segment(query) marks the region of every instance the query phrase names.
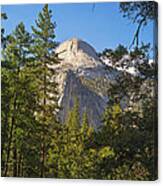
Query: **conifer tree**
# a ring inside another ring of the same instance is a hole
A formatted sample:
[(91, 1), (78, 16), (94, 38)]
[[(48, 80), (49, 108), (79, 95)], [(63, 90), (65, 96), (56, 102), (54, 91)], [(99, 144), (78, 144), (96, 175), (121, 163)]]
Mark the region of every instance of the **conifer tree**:
[[(157, 173), (155, 173), (154, 169), (157, 165), (154, 155), (157, 150), (157, 146), (154, 145), (154, 135), (157, 129), (156, 123), (154, 123), (155, 119), (155, 114), (150, 114), (155, 107), (155, 100), (152, 95), (151, 92), (154, 83), (151, 79), (146, 82), (146, 87), (145, 91), (141, 89), (142, 81), (140, 78), (134, 78), (134, 82), (131, 78), (127, 80), (119, 80), (119, 85), (112, 87), (109, 91), (109, 102), (104, 114), (104, 124), (98, 134), (97, 141), (97, 146), (104, 145), (109, 145), (114, 149), (115, 153), (115, 158), (101, 166), (105, 168), (105, 176), (110, 179), (126, 179), (145, 180), (154, 179)], [(124, 95), (127, 96), (130, 101), (124, 106), (122, 107), (121, 101)], [(105, 167), (106, 164), (111, 164), (111, 167)]]
[(81, 139), (80, 124), (79, 107), (79, 103), (77, 97), (74, 102), (74, 104), (73, 108), (69, 111), (67, 119), (62, 127), (61, 133), (60, 133), (57, 138), (58, 144), (57, 146), (54, 139), (54, 143), (52, 143), (53, 148), (49, 150), (49, 158), (48, 160), (50, 168), (51, 166), (50, 173), (51, 171), (51, 176), (55, 176), (61, 178), (65, 178), (63, 177), (70, 178), (80, 178), (80, 176), (81, 172), (78, 170), (81, 170), (82, 162), (82, 158), (81, 154), (83, 150), (83, 142)]
[(62, 129), (59, 134), (57, 138), (57, 146), (55, 139), (50, 146), (54, 147), (50, 149), (48, 155), (48, 166), (50, 167), (50, 171), (49, 177), (68, 178), (96, 178), (102, 178), (100, 172), (100, 168), (102, 161), (104, 164), (104, 159), (108, 157), (112, 157), (114, 155), (112, 149), (107, 146), (103, 146), (98, 148), (96, 148), (94, 141), (95, 141), (94, 137), (94, 130), (89, 124), (86, 112), (83, 114), (82, 121), (80, 120), (79, 105), (78, 99), (75, 99), (73, 108), (69, 112), (67, 120), (65, 121), (65, 125), (62, 125)]
[(38, 82), (38, 88), (39, 92), (38, 97), (38, 104), (39, 106), (37, 112), (36, 110), (37, 119), (40, 124), (40, 129), (41, 133), (40, 134), (41, 140), (40, 149), (41, 147), (40, 156), (40, 176), (45, 178), (46, 170), (46, 157), (47, 151), (49, 147), (51, 132), (55, 129), (57, 121), (56, 114), (58, 108), (57, 101), (57, 85), (54, 80), (55, 72), (51, 65), (56, 65), (57, 60), (54, 54), (54, 50), (56, 46), (54, 29), (55, 29), (55, 23), (52, 22), (52, 12), (53, 11), (49, 10), (47, 3), (43, 8), (43, 10), (39, 13), (38, 18), (36, 21), (36, 27), (32, 26), (33, 35), (34, 39), (34, 43), (32, 47), (32, 50), (35, 61), (33, 68), (35, 69), (35, 75)]
[[(6, 37), (4, 36), (5, 30), (2, 26), (1, 28), (1, 47), (4, 48), (6, 43)], [(2, 12), (1, 13), (1, 19), (2, 21), (7, 19), (7, 17), (6, 13)]]
[[(3, 176), (7, 176), (9, 171), (13, 170), (13, 176), (17, 176), (17, 163), (16, 165), (18, 150), (18, 137), (17, 135), (23, 127), (23, 123), (28, 117), (26, 111), (29, 98), (25, 97), (24, 96), (29, 87), (27, 86), (29, 85), (24, 78), (25, 74), (24, 67), (25, 63), (29, 61), (29, 47), (31, 43), (31, 38), (28, 32), (26, 32), (25, 28), (23, 23), (20, 23), (16, 28), (14, 32), (9, 36), (6, 43), (6, 47), (3, 51), (2, 70), (2, 135), (3, 145), (1, 150), (2, 154), (2, 172)], [(11, 156), (14, 156), (15, 160), (11, 162)], [(19, 153), (20, 155), (20, 148)]]

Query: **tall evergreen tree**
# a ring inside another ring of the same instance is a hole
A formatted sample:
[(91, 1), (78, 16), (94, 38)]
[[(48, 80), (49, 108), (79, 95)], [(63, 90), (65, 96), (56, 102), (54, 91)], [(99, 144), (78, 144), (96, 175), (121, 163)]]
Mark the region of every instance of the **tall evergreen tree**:
[(54, 82), (55, 70), (51, 67), (57, 63), (57, 60), (54, 54), (54, 50), (56, 46), (54, 28), (55, 30), (55, 23), (52, 22), (52, 12), (53, 11), (49, 10), (47, 3), (43, 8), (43, 10), (39, 13), (38, 18), (36, 21), (36, 27), (32, 26), (33, 35), (34, 39), (34, 43), (32, 47), (33, 57), (34, 55), (35, 64), (33, 67), (35, 70), (35, 75), (38, 82), (38, 88), (39, 92), (38, 97), (38, 104), (39, 106), (36, 113), (37, 119), (40, 124), (40, 128), (41, 134), (40, 133), (41, 140), (40, 149), (41, 147), (40, 160), (41, 165), (40, 174), (41, 177), (45, 177), (46, 171), (46, 157), (47, 151), (49, 147), (51, 132), (55, 129), (57, 121), (56, 114), (58, 108), (57, 101), (57, 84)]
[(99, 169), (102, 162), (104, 163), (104, 159), (108, 157), (112, 157), (114, 154), (112, 149), (107, 146), (96, 148), (94, 141), (95, 141), (94, 137), (94, 129), (90, 125), (88, 121), (86, 112), (83, 114), (82, 121), (80, 121), (79, 104), (77, 98), (73, 107), (70, 111), (67, 119), (65, 125), (61, 125), (62, 129), (59, 134), (57, 138), (57, 146), (56, 144), (56, 140), (54, 140), (54, 144), (52, 141), (52, 147), (48, 153), (48, 164), (50, 168), (49, 175), (50, 177), (67, 178), (102, 178), (100, 172), (101, 170)]
[[(4, 36), (5, 30), (2, 26), (1, 28), (1, 47), (4, 48), (6, 43), (6, 37)], [(6, 13), (2, 12), (1, 13), (1, 19), (2, 21), (7, 19), (7, 17)]]
[[(29, 117), (26, 112), (27, 106), (29, 102), (29, 98), (24, 96), (29, 87), (28, 86), (29, 84), (24, 77), (25, 77), (25, 70), (24, 66), (29, 60), (29, 47), (31, 43), (31, 38), (28, 32), (26, 32), (25, 28), (23, 23), (20, 23), (16, 28), (14, 32), (8, 37), (6, 44), (6, 48), (2, 52), (3, 56), (2, 63), (2, 137), (3, 143), (1, 151), (2, 153), (2, 175), (7, 176), (9, 171), (13, 169), (13, 176), (17, 176), (17, 167), (16, 163), (17, 159), (17, 148), (18, 140), (17, 135), (19, 130), (23, 128), (23, 122)], [(11, 161), (11, 156), (14, 156), (15, 162)], [(22, 113), (23, 109), (25, 112)], [(12, 168), (12, 163), (13, 165), (14, 168)]]
[[(108, 164), (110, 164), (110, 167), (105, 166), (105, 176), (110, 179), (120, 179), (151, 180), (155, 179), (157, 174), (157, 170), (153, 171), (155, 167), (157, 169), (156, 153), (157, 151), (157, 146), (154, 140), (154, 136), (156, 133), (157, 128), (156, 117), (154, 113), (154, 108), (156, 110), (155, 99), (151, 93), (152, 89), (154, 89), (154, 81), (151, 79), (146, 80), (145, 85), (145, 89), (142, 89), (142, 79), (138, 78), (134, 78), (134, 80), (128, 77), (125, 77), (128, 79), (120, 80), (118, 86), (113, 86), (109, 91), (109, 102), (104, 114), (104, 124), (98, 134), (97, 141), (97, 146), (104, 145), (109, 145), (114, 149), (115, 153), (115, 158), (111, 162), (109, 161), (102, 166), (103, 167)], [(122, 105), (122, 100), (124, 96), (128, 97), (129, 101), (124, 105)]]

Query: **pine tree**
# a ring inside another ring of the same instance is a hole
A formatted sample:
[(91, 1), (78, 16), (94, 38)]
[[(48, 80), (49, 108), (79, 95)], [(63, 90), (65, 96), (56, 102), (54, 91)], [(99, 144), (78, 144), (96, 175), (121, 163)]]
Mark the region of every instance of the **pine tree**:
[(100, 173), (102, 169), (101, 167), (102, 163), (104, 164), (106, 158), (114, 155), (113, 151), (109, 146), (104, 146), (96, 148), (95, 143), (94, 134), (94, 130), (89, 124), (86, 112), (83, 114), (82, 121), (80, 120), (79, 105), (77, 97), (74, 102), (74, 106), (69, 112), (68, 117), (64, 125), (61, 125), (61, 130), (57, 137), (57, 146), (56, 143), (56, 139), (54, 139), (54, 143), (52, 142), (51, 146), (54, 147), (49, 150), (48, 163), (49, 168), (50, 166), (50, 171), (49, 177), (66, 178), (82, 178), (80, 179), (87, 178), (102, 178)]
[[(101, 166), (105, 168), (104, 174), (106, 178), (113, 179), (126, 179), (145, 180), (154, 179), (157, 173), (155, 173), (154, 168), (158, 166), (154, 158), (155, 152), (158, 150), (154, 144), (154, 135), (157, 129), (157, 127), (153, 121), (155, 121), (155, 114), (150, 114), (153, 112), (156, 105), (154, 104), (155, 100), (152, 96), (151, 92), (153, 85), (153, 80), (149, 80), (145, 82), (146, 87), (145, 91), (141, 89), (142, 84), (142, 80), (139, 78), (134, 78), (134, 80), (126, 76), (126, 79), (120, 80), (118, 85), (112, 87), (109, 91), (109, 102), (104, 114), (104, 124), (100, 130), (96, 139), (97, 141), (97, 146), (108, 145), (114, 149), (115, 153), (115, 157), (111, 160)], [(121, 103), (123, 96), (127, 96), (129, 100), (123, 108)], [(108, 164), (110, 164), (110, 167), (106, 166)]]
[[(6, 43), (6, 47), (3, 51), (2, 70), (2, 134), (3, 144), (1, 152), (2, 152), (2, 172), (3, 176), (11, 175), (11, 170), (13, 170), (13, 176), (17, 176), (17, 167), (18, 147), (17, 145), (19, 140), (17, 135), (23, 126), (22, 123), (27, 119), (26, 106), (29, 100), (27, 100), (24, 96), (29, 87), (27, 86), (30, 84), (26, 84), (26, 79), (22, 78), (25, 76), (24, 67), (25, 63), (29, 61), (29, 47), (31, 43), (31, 38), (28, 32), (26, 32), (23, 23), (20, 23), (16, 28), (14, 32), (9, 36)], [(14, 156), (15, 160), (13, 161), (9, 161), (14, 158), (10, 156)], [(23, 114), (22, 110), (25, 110)], [(13, 162), (10, 165), (9, 162)], [(28, 117), (30, 117), (30, 113), (29, 115)]]
[[(4, 48), (6, 44), (6, 37), (4, 36), (5, 30), (2, 26), (1, 28), (1, 47)], [(1, 12), (1, 20), (6, 20), (7, 18), (7, 17), (6, 13)]]
[(45, 178), (46, 172), (46, 157), (50, 142), (51, 132), (55, 129), (57, 121), (56, 113), (58, 108), (57, 101), (57, 85), (54, 80), (55, 74), (55, 70), (51, 67), (57, 63), (57, 59), (54, 54), (54, 50), (56, 46), (54, 29), (55, 29), (55, 23), (52, 22), (52, 12), (53, 11), (49, 10), (47, 3), (43, 8), (43, 10), (39, 13), (38, 18), (36, 21), (36, 27), (32, 26), (32, 28), (34, 39), (34, 43), (32, 47), (32, 51), (35, 59), (35, 63), (33, 67), (35, 70), (35, 75), (38, 82), (38, 88), (39, 92), (38, 97), (38, 103), (39, 107), (37, 111), (36, 110), (37, 119), (40, 124), (40, 131), (41, 131), (40, 135), (41, 139), (40, 149), (40, 176)]
[(73, 107), (69, 112), (67, 119), (64, 125), (62, 125), (62, 129), (59, 134), (57, 138), (57, 146), (54, 138), (54, 143), (52, 143), (53, 148), (49, 150), (49, 156), (48, 160), (50, 168), (51, 175), (52, 177), (67, 178), (80, 178), (80, 175), (82, 171), (80, 172), (82, 164), (82, 158), (81, 154), (83, 150), (84, 146), (83, 147), (83, 142), (81, 139), (80, 114), (79, 116), (79, 103), (77, 97), (74, 102), (74, 106)]

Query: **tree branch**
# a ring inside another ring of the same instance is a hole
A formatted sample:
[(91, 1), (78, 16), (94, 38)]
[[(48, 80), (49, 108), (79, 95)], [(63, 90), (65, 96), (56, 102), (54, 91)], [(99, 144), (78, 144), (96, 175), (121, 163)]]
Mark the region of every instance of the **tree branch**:
[(139, 24), (135, 33), (134, 36), (133, 40), (129, 48), (131, 49), (131, 48), (134, 44), (136, 41), (136, 47), (138, 47), (139, 43), (139, 36), (140, 30), (142, 26), (146, 19), (146, 17), (144, 17), (139, 23)]

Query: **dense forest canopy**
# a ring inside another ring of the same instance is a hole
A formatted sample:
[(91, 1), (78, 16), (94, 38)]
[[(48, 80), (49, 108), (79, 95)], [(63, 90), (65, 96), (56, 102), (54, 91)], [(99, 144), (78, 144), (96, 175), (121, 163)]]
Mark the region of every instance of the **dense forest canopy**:
[[(103, 123), (98, 129), (94, 129), (89, 122), (87, 112), (81, 116), (79, 112), (79, 102), (77, 97), (74, 97), (74, 104), (71, 110), (69, 110), (67, 118), (63, 124), (58, 117), (58, 111), (61, 109), (58, 104), (58, 84), (51, 78), (56, 76), (56, 71), (49, 66), (60, 63), (58, 57), (55, 53), (55, 49), (58, 45), (55, 32), (57, 24), (52, 21), (52, 12), (46, 3), (40, 12), (32, 29), (32, 33), (27, 32), (23, 22), (17, 25), (10, 35), (5, 35), (5, 28), (1, 29), (2, 54), (1, 83), (2, 90), (1, 97), (1, 135), (2, 139), (1, 154), (1, 172), (4, 177), (12, 176), (17, 177), (79, 178), (102, 179), (156, 180), (157, 176), (157, 114), (156, 116), (157, 105), (156, 101), (157, 95), (151, 94), (151, 90), (153, 90), (157, 84), (157, 78), (152, 77), (157, 74), (156, 68), (149, 69), (143, 67), (144, 79), (137, 77), (133, 78), (128, 74), (122, 79), (118, 79), (118, 84), (113, 84), (108, 91), (109, 101), (101, 119)], [(148, 21), (155, 18), (156, 6), (155, 2), (139, 3), (120, 3), (120, 8), (124, 15), (133, 21), (138, 23), (138, 29), (135, 34), (133, 44), (136, 40), (136, 47), (131, 51), (127, 50), (123, 45), (119, 45), (116, 49), (107, 49), (100, 54), (116, 62), (127, 54), (131, 55), (133, 59), (138, 58), (148, 59), (148, 46), (144, 45), (140, 47), (138, 38), (141, 27), (146, 25)], [(124, 96), (128, 98), (128, 103), (125, 108), (120, 104)], [(3, 12), (1, 16), (5, 22), (7, 15)]]

